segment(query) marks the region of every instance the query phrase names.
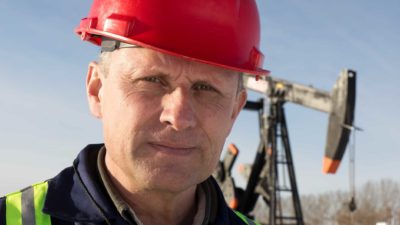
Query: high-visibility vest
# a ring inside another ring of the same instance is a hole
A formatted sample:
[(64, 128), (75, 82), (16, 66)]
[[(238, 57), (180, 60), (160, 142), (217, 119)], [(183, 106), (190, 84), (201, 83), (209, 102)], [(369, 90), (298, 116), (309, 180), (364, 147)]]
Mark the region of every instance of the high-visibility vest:
[(51, 220), (50, 216), (42, 212), (42, 208), (43, 208), (48, 186), (48, 181), (36, 184), (31, 186), (20, 191), (16, 192), (6, 195), (6, 225), (51, 225)]
[[(6, 195), (6, 225), (51, 225), (51, 220), (50, 215), (43, 213), (42, 211), (47, 192), (48, 181), (36, 184), (24, 189), (23, 190)], [(234, 211), (237, 216), (244, 222), (248, 225), (260, 225), (251, 220), (244, 215), (237, 211)]]

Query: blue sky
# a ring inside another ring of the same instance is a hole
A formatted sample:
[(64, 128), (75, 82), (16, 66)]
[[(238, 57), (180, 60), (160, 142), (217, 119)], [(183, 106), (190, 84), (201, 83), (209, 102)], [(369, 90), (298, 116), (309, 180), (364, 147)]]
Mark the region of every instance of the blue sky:
[[(70, 165), (77, 154), (86, 144), (102, 142), (101, 123), (89, 115), (84, 88), (87, 63), (97, 58), (98, 48), (83, 42), (72, 31), (88, 11), (92, 1), (63, 1), (39, 0), (33, 1), (11, 0), (0, 0), (0, 195), (13, 191), (54, 176), (63, 168)], [(332, 1), (300, 0), (265, 1), (258, 0), (262, 25), (262, 38), (261, 47), (266, 56), (265, 68), (271, 70), (273, 76), (330, 91), (340, 71), (346, 67), (358, 71), (356, 113), (356, 123), (366, 131), (357, 133), (356, 148), (356, 178), (358, 187), (369, 180), (388, 178), (400, 181), (397, 168), (400, 157), (399, 140), (400, 123), (398, 117), (400, 113), (399, 92), (400, 32), (398, 24), (400, 20), (400, 2), (396, 0), (377, 1), (345, 0)], [(302, 194), (322, 192), (348, 188), (348, 155), (346, 154), (336, 175), (325, 175), (321, 173), (322, 160), (325, 143), (328, 115), (292, 104), (286, 103), (286, 112), (299, 189)], [(242, 112), (227, 143), (234, 142), (241, 152), (237, 164), (252, 162), (258, 143), (257, 116), (252, 112)], [(258, 94), (250, 93), (252, 99), (260, 98)], [(238, 184), (244, 183), (238, 178)]]

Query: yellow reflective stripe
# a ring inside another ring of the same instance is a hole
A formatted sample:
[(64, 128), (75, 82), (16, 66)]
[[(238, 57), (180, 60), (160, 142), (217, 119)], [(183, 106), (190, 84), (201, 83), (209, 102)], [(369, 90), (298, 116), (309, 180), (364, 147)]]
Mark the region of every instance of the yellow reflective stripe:
[(49, 215), (43, 213), (42, 210), (44, 206), (45, 199), (47, 192), (48, 187), (48, 183), (47, 182), (43, 182), (38, 184), (33, 185), (34, 195), (35, 220), (36, 224), (37, 225), (51, 225), (51, 219)]
[(235, 214), (244, 222), (248, 225), (260, 225), (260, 224), (255, 222), (251, 220), (247, 217), (238, 211), (234, 210)]
[(6, 225), (22, 225), (22, 218), (21, 214), (22, 208), (22, 194), (20, 191), (7, 195), (6, 198)]
[(247, 220), (244, 215), (239, 212), (234, 210), (235, 214), (243, 221), (247, 224), (248, 224), (247, 221)]
[(51, 225), (51, 219), (49, 215), (43, 213), (42, 210), (43, 209), (48, 187), (48, 182), (43, 182), (34, 185), (24, 190), (7, 195), (6, 196), (6, 225), (26, 225), (22, 223), (41, 225)]

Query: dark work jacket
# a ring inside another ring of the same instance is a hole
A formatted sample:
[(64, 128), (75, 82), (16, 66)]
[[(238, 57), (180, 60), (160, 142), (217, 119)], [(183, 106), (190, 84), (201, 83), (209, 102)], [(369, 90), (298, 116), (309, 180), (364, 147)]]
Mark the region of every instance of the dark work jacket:
[[(82, 150), (74, 161), (72, 166), (67, 168), (62, 171), (55, 177), (47, 181), (48, 188), (43, 198), (44, 204), (42, 208), (43, 215), (49, 216), (49, 223), (35, 224), (40, 225), (50, 224), (55, 225), (104, 225), (108, 224), (117, 225), (129, 225), (127, 221), (119, 214), (108, 194), (103, 184), (97, 169), (97, 156), (102, 144), (89, 145)], [(217, 190), (218, 211), (215, 221), (211, 224), (220, 225), (238, 225), (253, 224), (251, 222), (239, 217), (236, 213), (229, 208), (225, 202), (222, 192), (212, 177), (212, 182)], [(29, 196), (30, 187), (20, 191), (22, 198), (22, 216), (22, 225), (34, 224), (35, 217), (35, 213), (26, 212), (34, 208), (31, 198), (27, 200), (25, 196)], [(13, 207), (6, 207), (6, 198), (12, 198), (8, 195), (0, 199), (0, 225), (6, 225), (6, 218), (9, 219)], [(9, 210), (8, 217), (7, 216), (7, 210)]]

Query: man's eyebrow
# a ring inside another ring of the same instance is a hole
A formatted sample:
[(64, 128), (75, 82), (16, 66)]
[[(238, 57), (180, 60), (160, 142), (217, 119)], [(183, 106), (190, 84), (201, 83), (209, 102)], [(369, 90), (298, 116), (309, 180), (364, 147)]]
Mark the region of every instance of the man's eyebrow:
[(165, 82), (167, 82), (167, 83), (172, 79), (170, 79), (168, 74), (163, 72), (157, 71), (150, 71), (145, 73), (140, 77), (155, 77), (159, 78)]
[(225, 83), (226, 81), (227, 80), (223, 79), (218, 75), (208, 75), (208, 74), (201, 77), (197, 78), (196, 78), (190, 81), (195, 82), (201, 82), (209, 84), (217, 87)]

